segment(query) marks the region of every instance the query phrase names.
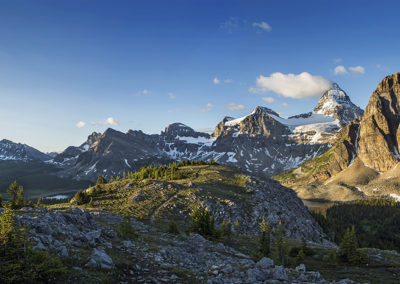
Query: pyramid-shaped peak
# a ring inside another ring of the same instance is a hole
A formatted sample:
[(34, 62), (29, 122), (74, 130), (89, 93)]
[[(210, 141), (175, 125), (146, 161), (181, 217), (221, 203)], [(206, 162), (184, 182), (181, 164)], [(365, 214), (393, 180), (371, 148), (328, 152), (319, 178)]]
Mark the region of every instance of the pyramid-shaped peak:
[(256, 106), (252, 113), (253, 114), (259, 112), (265, 112), (265, 113), (274, 115), (278, 117), (280, 117), (278, 116), (280, 115), (271, 109), (266, 107), (260, 106)]
[(333, 83), (331, 89), (325, 92), (318, 102), (317, 106), (314, 108), (313, 113), (322, 114), (326, 116), (336, 117), (338, 119), (341, 126), (347, 125), (351, 121), (364, 113), (359, 107), (352, 103), (349, 96), (341, 89), (337, 83)]

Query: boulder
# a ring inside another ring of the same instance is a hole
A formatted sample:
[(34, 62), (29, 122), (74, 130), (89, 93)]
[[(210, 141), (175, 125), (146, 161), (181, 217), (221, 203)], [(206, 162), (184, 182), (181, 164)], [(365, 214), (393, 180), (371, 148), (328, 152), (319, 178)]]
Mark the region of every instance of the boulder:
[(88, 267), (92, 268), (111, 269), (115, 266), (110, 256), (105, 252), (103, 248), (97, 248), (99, 249), (94, 248), (92, 254), (89, 259), (85, 266)]
[(268, 269), (274, 266), (274, 261), (272, 259), (265, 257), (264, 256), (261, 260), (256, 263), (256, 268), (261, 270), (263, 271)]

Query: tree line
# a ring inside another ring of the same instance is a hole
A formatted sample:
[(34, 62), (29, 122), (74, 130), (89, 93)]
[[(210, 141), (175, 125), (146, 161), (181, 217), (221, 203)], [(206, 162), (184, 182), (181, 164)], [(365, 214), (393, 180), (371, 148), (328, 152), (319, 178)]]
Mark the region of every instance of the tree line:
[(400, 203), (393, 200), (385, 199), (368, 199), (354, 201), (349, 203), (337, 204), (327, 209), (326, 216), (315, 212), (312, 213), (314, 217), (331, 239), (339, 244), (345, 237), (348, 230), (354, 227), (355, 233), (360, 247), (372, 247), (382, 249), (396, 250), (400, 251), (400, 220)]

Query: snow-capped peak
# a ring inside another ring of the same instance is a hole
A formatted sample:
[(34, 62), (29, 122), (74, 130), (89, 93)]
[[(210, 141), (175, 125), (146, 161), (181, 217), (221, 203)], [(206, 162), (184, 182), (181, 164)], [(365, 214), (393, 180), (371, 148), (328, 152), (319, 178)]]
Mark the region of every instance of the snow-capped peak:
[(325, 92), (314, 109), (312, 113), (318, 114), (322, 114), (326, 116), (330, 116), (339, 119), (341, 125), (343, 126), (347, 124), (354, 119), (363, 114), (363, 111), (357, 106), (352, 103), (348, 95), (340, 88), (338, 84), (332, 83), (332, 88)]

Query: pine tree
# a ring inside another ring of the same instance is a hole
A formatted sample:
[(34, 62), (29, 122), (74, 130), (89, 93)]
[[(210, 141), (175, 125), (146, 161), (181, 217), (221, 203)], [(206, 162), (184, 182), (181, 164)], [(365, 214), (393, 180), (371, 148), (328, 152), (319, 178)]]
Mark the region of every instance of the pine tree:
[(93, 199), (94, 198), (90, 197), (90, 200), (88, 204), (89, 207), (93, 207)]
[(100, 185), (108, 183), (107, 182), (107, 180), (101, 175), (99, 175), (97, 179), (96, 185)]
[(299, 264), (304, 261), (305, 257), (305, 253), (304, 253), (303, 249), (300, 249), (296, 257), (297, 264), (298, 262)]
[(3, 247), (4, 252), (5, 254), (6, 250), (7, 243), (11, 237), (11, 233), (15, 230), (15, 219), (13, 211), (9, 206), (5, 206), (0, 216), (0, 242)]
[(18, 208), (23, 206), (25, 202), (24, 197), (24, 191), (22, 186), (18, 184), (18, 183), (15, 179), (14, 181), (9, 187), (7, 190), (7, 192), (10, 196), (11, 194), (12, 199), (11, 203), (13, 208)]
[(261, 234), (260, 239), (260, 252), (262, 255), (263, 256), (269, 256), (271, 251), (271, 229), (269, 223), (266, 223), (265, 220), (265, 216), (263, 216), (262, 221), (260, 225), (260, 230)]
[(354, 226), (353, 225), (351, 230), (348, 228), (339, 246), (339, 255), (342, 260), (348, 262), (352, 264), (359, 264), (361, 261), (361, 256), (357, 249), (358, 249), (358, 243)]
[(289, 249), (288, 238), (285, 237), (283, 240), (282, 249), (282, 263), (283, 265), (287, 265), (288, 263)]
[(237, 218), (234, 225), (234, 229), (237, 234), (239, 231), (239, 222)]
[(180, 233), (177, 226), (176, 222), (173, 220), (171, 220), (168, 226), (168, 228), (167, 232), (171, 234), (174, 234), (179, 235)]
[(275, 233), (273, 244), (272, 253), (273, 260), (278, 264), (284, 264), (284, 254), (283, 239), (284, 235), (282, 226), (282, 222), (280, 220), (278, 228)]

